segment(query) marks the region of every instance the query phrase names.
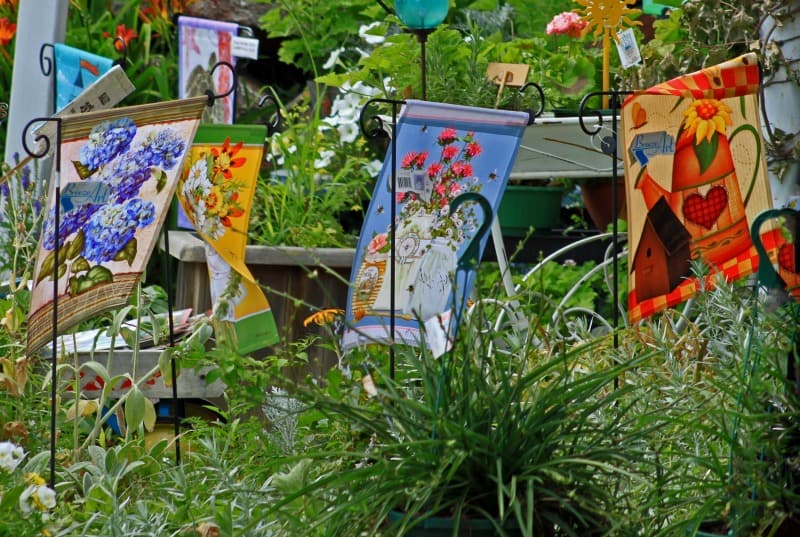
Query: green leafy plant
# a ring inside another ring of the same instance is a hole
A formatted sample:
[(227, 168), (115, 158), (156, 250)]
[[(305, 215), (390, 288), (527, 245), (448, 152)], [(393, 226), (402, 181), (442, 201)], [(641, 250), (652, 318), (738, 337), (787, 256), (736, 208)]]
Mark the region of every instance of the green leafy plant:
[[(249, 230), (250, 241), (256, 244), (311, 247), (347, 247), (355, 244), (366, 202), (380, 163), (372, 157), (364, 139), (358, 136), (354, 122), (357, 116), (355, 103), (347, 103), (337, 108), (337, 114), (327, 117), (322, 114), (323, 100), (317, 99), (296, 104), (292, 109), (280, 108), (285, 120), (285, 128), (271, 137), (267, 158), (269, 165), (257, 186)], [(345, 125), (338, 123), (339, 119), (349, 122)], [(321, 94), (323, 88), (318, 88), (317, 95)]]
[[(527, 81), (537, 83), (544, 91), (548, 108), (577, 106), (582, 96), (599, 85), (601, 50), (587, 38), (544, 35), (548, 20), (558, 13), (556, 5), (548, 7), (549, 18), (543, 20), (540, 8), (534, 20), (542, 20), (541, 26), (532, 28), (530, 21), (519, 14), (532, 12), (531, 7), (507, 3), (490, 9), (464, 6), (451, 11), (448, 21), (431, 33), (426, 42), (426, 57), (427, 99), (433, 101), (491, 108), (518, 109), (537, 109), (540, 103), (538, 93), (534, 91), (519, 92), (508, 88), (501, 92), (499, 86), (486, 77), (489, 62), (523, 64), (531, 66)], [(317, 78), (328, 84), (337, 86), (358, 82), (379, 89), (383, 95), (392, 98), (420, 97), (419, 45), (413, 35), (404, 31), (395, 15), (387, 15), (383, 23), (370, 29), (366, 34), (373, 41), (359, 44), (359, 48), (368, 48), (370, 52), (353, 61), (346, 44), (339, 55), (350, 60), (338, 61), (338, 68)], [(560, 2), (568, 10), (572, 2)]]

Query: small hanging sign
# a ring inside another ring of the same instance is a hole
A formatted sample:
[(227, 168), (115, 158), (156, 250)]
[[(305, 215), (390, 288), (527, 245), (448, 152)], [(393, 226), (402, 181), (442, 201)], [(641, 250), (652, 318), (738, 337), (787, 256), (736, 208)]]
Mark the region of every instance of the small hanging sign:
[(238, 36), (234, 36), (231, 41), (231, 52), (233, 56), (238, 57), (258, 60), (259, 42), (257, 38)]
[(626, 69), (641, 63), (642, 59), (636, 38), (632, 28), (628, 28), (618, 32), (616, 44), (622, 67)]

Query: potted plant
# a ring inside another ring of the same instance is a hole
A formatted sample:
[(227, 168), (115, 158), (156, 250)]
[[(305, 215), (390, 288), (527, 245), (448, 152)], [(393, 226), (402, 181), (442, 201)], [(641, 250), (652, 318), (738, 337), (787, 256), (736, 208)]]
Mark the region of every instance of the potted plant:
[(530, 232), (531, 228), (535, 230), (546, 230), (562, 227), (562, 201), (566, 192), (570, 191), (570, 181), (561, 182), (556, 180), (532, 180), (512, 179), (507, 186), (497, 214), (504, 237), (524, 237)]
[(333, 369), (326, 384), (301, 383), (290, 390), (304, 408), (298, 419), (317, 431), (309, 444), (284, 461), (288, 467), (280, 486), (284, 496), (273, 508), (289, 517), (301, 505), (314, 505), (314, 516), (307, 521), (311, 535), (322, 528), (332, 533), (438, 536), (602, 535), (616, 527), (619, 505), (613, 490), (622, 481), (637, 480), (629, 469), (647, 459), (638, 451), (639, 435), (653, 432), (630, 427), (629, 407), (621, 403), (630, 388), (614, 389), (615, 379), (636, 366), (647, 354), (618, 363), (594, 359), (606, 342), (599, 340), (569, 348), (556, 339), (538, 340), (544, 329), (531, 317), (531, 330), (522, 335), (510, 327), (489, 331), (482, 329), (497, 316), (496, 301), (477, 301), (461, 323), (451, 350), (438, 358), (425, 349), (394, 347), (397, 372), (393, 378), (385, 367), (388, 350), (372, 346), (342, 357), (347, 370)]

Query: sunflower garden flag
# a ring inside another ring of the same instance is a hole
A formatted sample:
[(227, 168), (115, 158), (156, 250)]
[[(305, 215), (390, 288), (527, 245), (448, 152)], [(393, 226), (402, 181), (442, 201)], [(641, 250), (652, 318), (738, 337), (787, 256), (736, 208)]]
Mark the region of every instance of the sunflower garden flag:
[[(126, 304), (140, 279), (155, 245), (158, 232), (166, 217), (168, 205), (174, 194), (179, 174), (207, 102), (207, 97), (180, 100), (65, 116), (61, 118), (60, 175), (56, 172), (50, 183), (48, 210), (37, 250), (28, 320), (28, 354), (36, 352), (53, 333), (53, 308), (57, 300), (56, 332), (62, 332), (95, 315)], [(56, 226), (56, 182), (61, 190), (58, 224)]]
[[(393, 174), (391, 147), (378, 178), (357, 246), (348, 298), (343, 346), (349, 348), (368, 342), (387, 343), (393, 341), (411, 345), (423, 344), (420, 324), (426, 322), (425, 344), (442, 349), (440, 333), (434, 346), (431, 336), (437, 326), (445, 326), (445, 337), (456, 327), (446, 319), (455, 319), (471, 289), (474, 272), (456, 271), (457, 262), (486, 218), (492, 219), (498, 207), (519, 147), (521, 137), (529, 118), (527, 113), (495, 110), (409, 100), (401, 110), (396, 132), (397, 168)], [(469, 202), (450, 215), (449, 203), (466, 192), (480, 193), (489, 203), (493, 213), (485, 216), (476, 204)], [(393, 242), (390, 230), (393, 203), (397, 217)], [(396, 176), (396, 199), (391, 198), (391, 179)], [(488, 239), (488, 233), (479, 245), (481, 252)], [(390, 331), (393, 316), (395, 329), (394, 339)], [(392, 248), (395, 253), (394, 267), (390, 261)]]
[[(248, 353), (278, 342), (278, 334), (274, 318), (266, 296), (245, 264), (245, 253), (251, 204), (263, 155), (266, 125), (221, 125), (203, 124), (199, 128), (177, 190), (177, 198), (191, 224), (206, 242), (206, 257), (208, 261), (211, 298), (216, 307), (224, 307), (226, 311), (217, 313), (226, 321), (232, 323), (239, 353)], [(225, 293), (234, 271), (240, 281), (237, 289)]]
[(629, 318), (633, 322), (685, 301), (697, 292), (699, 283), (692, 272), (692, 260), (700, 260), (708, 266), (712, 274), (708, 281), (709, 286), (718, 273), (730, 281), (748, 275), (757, 269), (758, 257), (751, 239), (749, 225), (758, 214), (770, 207), (771, 202), (757, 98), (760, 85), (759, 70), (755, 55), (749, 54), (658, 85), (629, 97), (622, 107), (622, 138), (624, 152), (628, 217), (629, 273)]

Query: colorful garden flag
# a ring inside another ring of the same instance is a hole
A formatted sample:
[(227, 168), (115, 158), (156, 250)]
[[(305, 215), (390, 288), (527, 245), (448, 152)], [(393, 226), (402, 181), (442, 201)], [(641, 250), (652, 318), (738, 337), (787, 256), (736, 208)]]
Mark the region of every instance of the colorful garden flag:
[(691, 270), (691, 260), (703, 260), (714, 275), (720, 272), (728, 281), (747, 276), (757, 269), (758, 257), (751, 240), (749, 225), (757, 215), (771, 206), (771, 202), (758, 104), (760, 78), (756, 55), (748, 54), (721, 64), (671, 80), (629, 97), (622, 107), (622, 147), (624, 155), (628, 214), (629, 279), (629, 318), (633, 322), (685, 301), (698, 291), (698, 283)]
[[(28, 354), (34, 354), (53, 334), (53, 307), (57, 300), (57, 332), (62, 332), (95, 315), (126, 304), (142, 275), (156, 242), (157, 235), (166, 217), (168, 205), (174, 194), (178, 178), (207, 101), (205, 96), (61, 117), (60, 174), (55, 170), (51, 181), (47, 213), (37, 251), (28, 319)], [(61, 192), (57, 228), (55, 215), (57, 183)], [(54, 279), (58, 281), (54, 297)]]
[[(227, 67), (221, 66), (214, 71), (212, 80), (212, 70), (217, 62), (226, 62), (235, 67), (236, 58), (232, 53), (232, 43), (237, 34), (239, 26), (234, 23), (184, 16), (179, 16), (178, 21), (179, 85), (179, 98), (202, 95), (209, 89), (218, 95), (222, 95), (230, 89), (234, 81), (233, 73)], [(235, 97), (236, 93), (235, 88), (232, 93), (214, 103), (203, 115), (203, 123), (233, 123), (235, 118)]]
[(266, 296), (245, 264), (245, 254), (251, 206), (263, 156), (266, 129), (265, 125), (219, 125), (203, 124), (199, 128), (177, 189), (177, 198), (191, 224), (205, 241), (212, 301), (216, 305), (223, 299), (233, 270), (241, 276), (239, 288), (229, 299), (223, 318), (234, 325), (238, 351), (245, 354), (278, 342), (278, 334), (276, 324)]
[(56, 112), (59, 112), (90, 86), (101, 76), (111, 69), (114, 64), (111, 59), (56, 42), (54, 48), (55, 70)]
[[(456, 264), (485, 218), (491, 219), (497, 210), (519, 147), (521, 137), (529, 118), (527, 113), (495, 110), (409, 100), (400, 112), (394, 143), (397, 151), (396, 199), (391, 199), (392, 148), (387, 154), (365, 218), (356, 252), (348, 297), (343, 345), (345, 349), (372, 342), (389, 343), (391, 320), (394, 316), (396, 342), (412, 345), (421, 345), (420, 323), (427, 323), (434, 332), (436, 326), (446, 326), (445, 335), (453, 333), (454, 325), (445, 320), (463, 308), (474, 278), (474, 271), (456, 271)], [(492, 207), (492, 214), (486, 215), (472, 202), (462, 205), (453, 215), (449, 214), (449, 203), (460, 194), (473, 191), (484, 196)], [(390, 226), (393, 202), (396, 206), (395, 242), (391, 242)], [(392, 247), (396, 253), (394, 267), (390, 264)], [(488, 238), (488, 233), (479, 244), (481, 253)], [(394, 281), (394, 302), (391, 295), (392, 277)]]

